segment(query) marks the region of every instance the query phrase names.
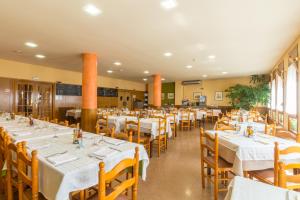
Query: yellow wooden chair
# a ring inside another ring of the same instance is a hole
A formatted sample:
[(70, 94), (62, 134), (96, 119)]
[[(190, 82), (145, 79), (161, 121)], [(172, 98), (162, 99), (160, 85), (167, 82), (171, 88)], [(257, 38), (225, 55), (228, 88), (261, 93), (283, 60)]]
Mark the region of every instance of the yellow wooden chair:
[(183, 112), (181, 113), (180, 126), (181, 130), (186, 129), (191, 129), (191, 123), (190, 112)]
[(286, 164), (282, 162), (279, 162), (279, 175), (278, 186), (284, 188), (291, 190), (293, 190), (300, 189), (300, 174), (288, 174), (285, 172), (290, 171), (295, 171), (299, 169), (300, 169), (300, 163), (294, 163)]
[[(201, 171), (202, 187), (205, 188), (205, 179), (206, 177), (208, 181), (211, 181), (214, 185), (214, 199), (217, 200), (218, 198), (218, 193), (223, 191), (227, 191), (227, 183), (230, 179), (229, 178), (229, 173), (233, 174), (232, 169), (232, 165), (221, 158), (219, 156), (219, 151), (218, 134), (216, 133), (214, 137), (212, 137), (203, 131), (203, 128), (200, 128), (201, 160)], [(209, 169), (213, 169), (214, 173), (213, 175), (205, 174), (205, 168)], [(223, 188), (219, 188), (219, 181), (222, 181), (222, 183), (225, 183)], [(205, 152), (210, 152), (206, 154), (205, 156)], [(213, 176), (213, 180), (211, 177)]]
[(156, 146), (157, 148), (157, 154), (159, 158), (160, 156), (161, 150), (166, 152), (167, 148), (167, 139), (166, 122), (166, 118), (159, 118), (158, 124), (157, 135), (154, 139), (152, 143), (152, 146)]

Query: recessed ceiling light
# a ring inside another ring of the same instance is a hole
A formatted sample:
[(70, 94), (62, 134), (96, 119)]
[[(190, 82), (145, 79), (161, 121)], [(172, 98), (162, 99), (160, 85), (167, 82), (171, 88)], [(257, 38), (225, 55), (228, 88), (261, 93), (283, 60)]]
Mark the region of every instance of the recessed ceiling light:
[(144, 74), (149, 74), (149, 72), (150, 71), (146, 70), (145, 69)]
[(143, 81), (147, 81), (148, 79), (147, 78), (143, 78)]
[(165, 78), (161, 78), (162, 81), (165, 81)]
[(223, 72), (221, 73), (223, 74), (227, 74), (229, 73), (225, 71)]
[(36, 43), (30, 42), (26, 42), (25, 45), (32, 48), (36, 48), (38, 45)]
[(169, 10), (175, 8), (178, 4), (176, 0), (161, 0), (160, 4), (164, 9)]
[(111, 70), (107, 70), (107, 73), (113, 73), (113, 71)]
[(191, 65), (187, 65), (186, 67), (185, 65), (185, 68), (190, 69), (193, 67)]
[(102, 13), (103, 12), (94, 5), (92, 4), (88, 4), (84, 6), (83, 9), (84, 11), (90, 15), (95, 16), (96, 16)]
[(216, 58), (216, 56), (214, 55), (209, 55), (208, 58), (212, 60)]
[(205, 78), (209, 76), (205, 74), (201, 76)]
[(114, 62), (114, 65), (119, 66), (123, 65), (122, 64), (121, 62)]
[(45, 55), (40, 54), (36, 54), (35, 57), (38, 58), (42, 59), (46, 57)]
[(163, 54), (165, 55), (163, 56), (170, 57), (173, 55), (171, 52), (167, 52)]

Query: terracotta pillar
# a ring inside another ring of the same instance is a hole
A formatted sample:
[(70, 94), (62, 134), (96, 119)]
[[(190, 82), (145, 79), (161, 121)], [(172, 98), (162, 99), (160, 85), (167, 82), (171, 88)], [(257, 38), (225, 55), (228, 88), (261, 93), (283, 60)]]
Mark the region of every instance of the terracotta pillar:
[(81, 126), (84, 131), (95, 132), (96, 121), (97, 119), (97, 55), (93, 53), (84, 53), (82, 56), (83, 61), (82, 78), (82, 105), (81, 122)]
[(153, 106), (158, 107), (158, 108), (161, 107), (161, 75), (157, 74), (153, 75)]

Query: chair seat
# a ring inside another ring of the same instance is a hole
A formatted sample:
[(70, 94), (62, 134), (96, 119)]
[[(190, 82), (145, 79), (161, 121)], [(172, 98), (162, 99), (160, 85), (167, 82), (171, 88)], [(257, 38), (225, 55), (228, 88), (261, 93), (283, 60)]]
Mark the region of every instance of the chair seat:
[(266, 170), (261, 170), (249, 171), (248, 174), (253, 177), (263, 182), (270, 184), (274, 184), (274, 169), (264, 169)]
[[(218, 161), (218, 168), (222, 170), (231, 170), (232, 168), (232, 164), (228, 163), (228, 162), (221, 158), (219, 158)], [(214, 157), (210, 156), (206, 156), (208, 157), (204, 157), (204, 161), (209, 165), (214, 166), (215, 164), (215, 162)]]
[[(122, 194), (118, 196), (115, 200), (128, 200), (129, 199), (126, 195)], [(86, 200), (98, 200), (98, 192), (97, 194), (92, 196), (93, 197), (91, 197)], [(106, 190), (106, 194), (109, 194), (113, 192), (113, 189), (110, 187), (109, 186)]]
[[(140, 144), (146, 144), (150, 143), (150, 138), (149, 137), (141, 136), (140, 137)], [(138, 141), (138, 137), (136, 136), (133, 137), (133, 142), (137, 142)]]
[[(27, 188), (24, 192), (23, 197), (24, 200), (31, 200), (32, 198), (32, 191), (30, 187), (28, 190)], [(38, 199), (41, 200), (48, 200), (40, 193), (38, 193)]]
[(117, 139), (124, 140), (128, 140), (128, 134), (124, 133), (119, 133), (115, 135), (116, 140)]

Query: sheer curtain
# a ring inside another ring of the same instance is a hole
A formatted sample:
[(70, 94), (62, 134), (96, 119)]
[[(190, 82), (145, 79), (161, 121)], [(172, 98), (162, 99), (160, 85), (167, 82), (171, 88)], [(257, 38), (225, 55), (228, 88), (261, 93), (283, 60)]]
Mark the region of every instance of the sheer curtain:
[(286, 112), (289, 114), (296, 115), (297, 113), (297, 73), (296, 66), (295, 64), (291, 64), (293, 65), (289, 66), (287, 74), (287, 88), (286, 103)]
[(276, 93), (275, 95), (276, 90), (275, 85), (275, 79), (272, 80), (271, 96), (271, 109), (274, 109), (275, 111), (276, 107), (275, 103), (276, 101), (275, 102), (276, 95), (275, 97)]
[(277, 110), (279, 111), (283, 111), (283, 102), (284, 104), (283, 99), (283, 81), (281, 77), (282, 76), (277, 75)]

